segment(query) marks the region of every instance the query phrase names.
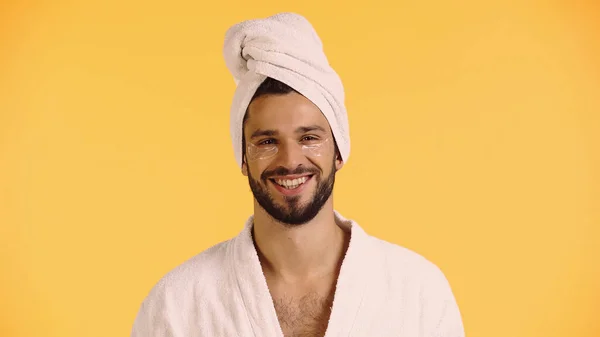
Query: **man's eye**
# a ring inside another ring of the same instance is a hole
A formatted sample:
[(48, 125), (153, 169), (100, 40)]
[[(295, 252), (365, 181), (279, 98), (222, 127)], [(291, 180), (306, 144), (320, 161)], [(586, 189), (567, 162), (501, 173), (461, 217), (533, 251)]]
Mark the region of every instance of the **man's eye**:
[(269, 145), (274, 144), (274, 140), (272, 139), (266, 139), (261, 141), (260, 140), (259, 145)]
[(318, 140), (318, 138), (313, 136), (305, 136), (301, 139), (304, 141), (313, 141)]

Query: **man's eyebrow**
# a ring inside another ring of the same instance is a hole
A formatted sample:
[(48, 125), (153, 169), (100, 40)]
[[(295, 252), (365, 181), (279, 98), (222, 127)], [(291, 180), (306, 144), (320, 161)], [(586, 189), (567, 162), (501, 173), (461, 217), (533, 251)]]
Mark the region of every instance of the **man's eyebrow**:
[(255, 131), (254, 131), (251, 136), (250, 139), (252, 139), (263, 136), (274, 136), (278, 134), (279, 133), (275, 130), (265, 130), (259, 129)]
[(324, 133), (328, 132), (322, 127), (318, 125), (312, 125), (308, 126), (299, 127), (296, 129), (296, 133), (305, 133), (318, 130)]
[[(275, 136), (279, 134), (278, 131), (270, 129), (265, 130), (261, 129), (258, 129), (252, 133), (250, 137), (250, 139), (259, 138), (257, 137), (266, 136)], [(328, 132), (322, 127), (318, 125), (311, 125), (309, 126), (305, 126), (299, 127), (294, 131), (299, 134), (314, 131), (320, 131), (324, 133)]]

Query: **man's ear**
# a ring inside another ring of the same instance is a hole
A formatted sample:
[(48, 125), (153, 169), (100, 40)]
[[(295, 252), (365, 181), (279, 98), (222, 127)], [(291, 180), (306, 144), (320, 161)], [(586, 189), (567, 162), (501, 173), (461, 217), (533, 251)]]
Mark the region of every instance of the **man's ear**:
[(242, 159), (242, 165), (241, 169), (242, 173), (244, 176), (248, 176), (248, 168), (246, 162), (245, 155)]
[(335, 162), (336, 172), (340, 170), (343, 167), (344, 163), (342, 159), (340, 154), (338, 153), (337, 152)]

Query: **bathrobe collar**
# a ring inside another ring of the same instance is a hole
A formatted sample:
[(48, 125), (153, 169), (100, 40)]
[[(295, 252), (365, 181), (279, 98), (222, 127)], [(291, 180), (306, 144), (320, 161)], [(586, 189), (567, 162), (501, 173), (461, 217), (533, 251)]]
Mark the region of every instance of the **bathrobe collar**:
[[(371, 254), (374, 254), (371, 237), (354, 221), (346, 219), (338, 212), (334, 211), (336, 223), (343, 229), (350, 232), (351, 236), (348, 248), (344, 257), (337, 283), (332, 310), (327, 330), (325, 337), (342, 336), (347, 336), (352, 329), (352, 325), (358, 313), (369, 276), (373, 267)], [(243, 230), (231, 242), (229, 253), (229, 260), (238, 288), (233, 290), (239, 292), (255, 336), (260, 337), (283, 337), (271, 296), (259, 260), (252, 238), (252, 230), (254, 217), (250, 216), (246, 222)]]

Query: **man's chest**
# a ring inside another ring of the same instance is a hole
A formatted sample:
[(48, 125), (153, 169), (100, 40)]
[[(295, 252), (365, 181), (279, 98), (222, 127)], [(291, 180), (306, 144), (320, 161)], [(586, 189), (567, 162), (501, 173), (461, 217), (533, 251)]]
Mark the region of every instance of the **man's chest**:
[(324, 296), (316, 292), (310, 292), (300, 296), (287, 296), (274, 294), (273, 299), (275, 310), (282, 330), (285, 337), (320, 337), (324, 336), (328, 325), (333, 299), (333, 292), (330, 295)]

